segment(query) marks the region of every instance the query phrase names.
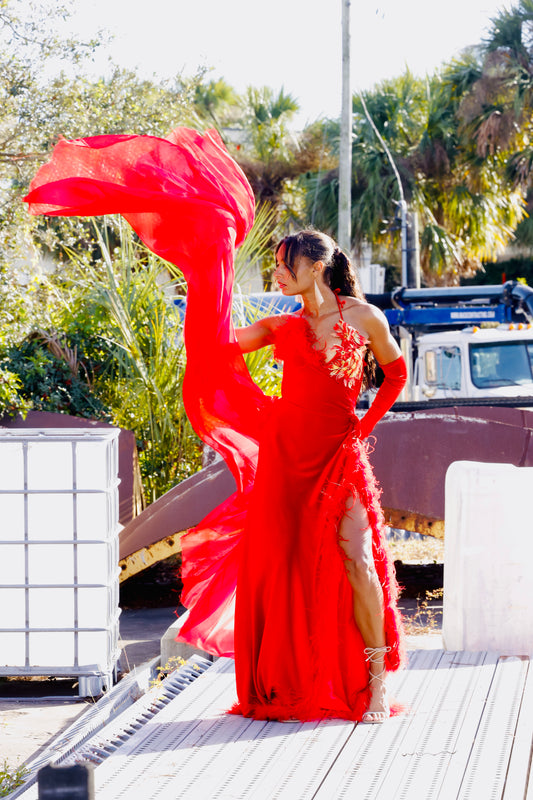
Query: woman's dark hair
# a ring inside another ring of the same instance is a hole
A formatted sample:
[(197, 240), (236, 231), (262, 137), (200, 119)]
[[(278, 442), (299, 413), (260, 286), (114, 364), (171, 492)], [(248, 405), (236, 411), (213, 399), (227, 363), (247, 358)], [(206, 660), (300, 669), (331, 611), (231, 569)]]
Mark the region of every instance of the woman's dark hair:
[(286, 237), (277, 244), (275, 252), (277, 253), (281, 246), (285, 246), (284, 261), (294, 278), (294, 263), (297, 257), (302, 256), (309, 258), (312, 262), (321, 261), (325, 264), (324, 278), (328, 286), (333, 290), (345, 296), (352, 296), (364, 300), (364, 295), (362, 291), (355, 271), (349, 259), (343, 251), (339, 248), (331, 237), (319, 231), (309, 229)]
[[(352, 296), (364, 301), (365, 299), (356, 274), (350, 260), (330, 236), (319, 231), (308, 229), (286, 237), (279, 242), (275, 249), (276, 255), (283, 245), (285, 249), (283, 260), (291, 274), (295, 277), (294, 264), (297, 257), (302, 256), (306, 257), (313, 262), (320, 261), (325, 264), (324, 279), (328, 286), (336, 293), (345, 296)], [(375, 385), (376, 362), (372, 353), (367, 347), (365, 356), (363, 380), (363, 390)]]

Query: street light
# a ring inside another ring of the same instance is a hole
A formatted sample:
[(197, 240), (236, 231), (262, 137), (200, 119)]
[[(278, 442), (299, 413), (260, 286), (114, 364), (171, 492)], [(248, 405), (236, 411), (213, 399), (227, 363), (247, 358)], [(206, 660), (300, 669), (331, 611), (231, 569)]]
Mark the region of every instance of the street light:
[(400, 214), (401, 248), (401, 280), (402, 286), (406, 287), (409, 285), (408, 272), (408, 256), (407, 233), (407, 202), (406, 204), (401, 178), (395, 162), (386, 143), (374, 122), (368, 110), (362, 93), (358, 92), (361, 103), (366, 117), (374, 132), (384, 149), (391, 166), (397, 182), (400, 199), (398, 202), (398, 207)]

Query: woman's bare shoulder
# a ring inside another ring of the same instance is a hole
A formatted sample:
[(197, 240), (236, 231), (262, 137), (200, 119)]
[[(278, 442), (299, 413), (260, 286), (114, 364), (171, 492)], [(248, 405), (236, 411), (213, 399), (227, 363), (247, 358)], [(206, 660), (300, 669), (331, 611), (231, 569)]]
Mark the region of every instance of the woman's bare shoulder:
[(363, 300), (353, 297), (341, 297), (344, 303), (343, 310), (343, 314), (347, 322), (355, 327), (370, 338), (372, 334), (384, 328), (388, 330), (388, 323), (384, 314), (379, 308)]

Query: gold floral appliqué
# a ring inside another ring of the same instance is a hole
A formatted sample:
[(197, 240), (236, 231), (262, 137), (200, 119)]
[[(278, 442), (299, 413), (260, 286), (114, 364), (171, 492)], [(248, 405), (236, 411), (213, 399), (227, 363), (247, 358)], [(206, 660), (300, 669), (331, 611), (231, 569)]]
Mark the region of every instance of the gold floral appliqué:
[(335, 327), (335, 331), (341, 342), (334, 349), (334, 356), (326, 362), (327, 366), (332, 377), (343, 382), (346, 387), (352, 389), (360, 382), (363, 373), (366, 340), (358, 331), (347, 324), (344, 320), (340, 320)]

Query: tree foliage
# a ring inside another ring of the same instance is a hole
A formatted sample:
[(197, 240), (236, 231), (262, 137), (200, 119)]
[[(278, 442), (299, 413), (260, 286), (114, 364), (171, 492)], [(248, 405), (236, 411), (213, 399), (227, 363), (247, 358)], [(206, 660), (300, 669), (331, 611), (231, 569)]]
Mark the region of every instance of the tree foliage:
[[(106, 77), (92, 78), (85, 74), (82, 61), (97, 46), (96, 42), (83, 43), (59, 38), (54, 32), (54, 21), (68, 14), (68, 6), (58, 5), (52, 19), (46, 18), (47, 6), (35, 4), (31, 17), (22, 19), (17, 13), (20, 0), (0, 0), (0, 37), (11, 46), (0, 52), (0, 92), (4, 101), (0, 109), (0, 267), (7, 282), (13, 279), (13, 264), (18, 260), (37, 260), (39, 252), (50, 253), (57, 261), (63, 247), (85, 248), (97, 258), (98, 248), (91, 225), (84, 220), (69, 218), (31, 218), (20, 201), (39, 165), (47, 160), (58, 138), (81, 138), (94, 135), (128, 133), (164, 136), (177, 125), (184, 124), (200, 129), (215, 126), (245, 171), (255, 192), (258, 206), (268, 205), (275, 211), (275, 224), (281, 229), (288, 219), (298, 218), (303, 204), (302, 191), (296, 180), (303, 172), (318, 168), (323, 148), (316, 131), (308, 130), (298, 137), (290, 130), (289, 121), (299, 105), (287, 92), (250, 88), (242, 98), (221, 78), (212, 79), (204, 69), (191, 77), (177, 75), (173, 80), (161, 81), (141, 79), (136, 72), (115, 67)], [(79, 62), (78, 74), (57, 68), (62, 59)]]
[[(135, 72), (115, 67), (107, 77), (91, 78), (83, 74), (83, 61), (97, 46), (97, 41), (83, 42), (60, 37), (55, 33), (57, 20), (69, 15), (69, 4), (31, 4), (31, 15), (22, 17), (18, 12), (21, 7), (19, 0), (0, 0), (0, 178), (0, 265), (10, 264), (17, 258), (37, 257), (31, 250), (31, 240), (57, 254), (57, 243), (70, 246), (86, 239), (93, 246), (92, 235), (85, 223), (78, 220), (35, 220), (29, 216), (20, 201), (39, 165), (46, 160), (59, 137), (74, 138), (113, 133), (136, 133), (164, 136), (178, 124), (201, 125), (201, 118), (195, 105), (195, 88), (198, 78), (157, 81), (141, 79)], [(70, 62), (70, 69), (61, 69), (62, 61)], [(72, 61), (78, 66), (72, 70)]]
[(77, 64), (94, 50), (97, 41), (82, 42), (68, 37), (61, 38), (56, 32), (57, 23), (68, 16), (70, 3), (24, 5), (18, 0), (0, 0), (0, 261), (5, 261), (6, 255), (13, 259), (16, 255), (25, 254), (32, 224), (20, 205), (19, 199), (36, 167), (43, 158), (47, 148), (46, 131), (39, 128), (44, 114), (34, 115), (40, 101), (48, 64), (66, 61)]
[[(409, 71), (399, 78), (385, 82), (372, 91), (354, 99), (353, 138), (352, 229), (356, 248), (369, 241), (387, 258), (398, 252), (398, 229), (394, 209), (400, 198), (398, 182), (385, 149), (373, 129), (372, 121), (386, 144), (397, 168), (404, 195), (410, 207), (419, 217), (422, 266), (427, 280), (457, 280), (459, 275), (471, 273), (480, 267), (482, 260), (495, 257), (510, 239), (523, 214), (523, 192), (508, 183), (501, 157), (496, 153), (480, 153), (471, 139), (462, 115), (462, 104), (479, 78), (481, 70), (475, 53), (470, 52), (425, 80), (416, 79)], [(308, 197), (309, 202), (314, 190), (319, 199), (318, 225), (335, 232), (337, 219), (338, 173), (331, 171), (316, 177)]]
[(471, 91), (466, 97), (461, 109), (467, 131), (475, 143), (478, 155), (483, 158), (488, 154), (498, 158), (504, 164), (506, 181), (516, 190), (525, 193), (528, 216), (516, 227), (516, 237), (518, 244), (533, 247), (533, 183), (532, 179), (533, 149), (533, 0), (520, 0), (514, 6), (501, 10), (493, 20), (488, 36), (480, 47), (481, 65), (480, 73)]
[(303, 190), (297, 179), (305, 173), (318, 170), (322, 163), (328, 163), (329, 151), (323, 139), (320, 126), (308, 126), (303, 132), (295, 133), (290, 124), (292, 118), (299, 107), (295, 99), (282, 89), (277, 93), (267, 87), (259, 89), (250, 87), (241, 101), (242, 114), (238, 124), (240, 129), (240, 143), (234, 154), (246, 174), (254, 192), (258, 206), (269, 206), (275, 213), (277, 236), (289, 225), (300, 223), (304, 204)]

